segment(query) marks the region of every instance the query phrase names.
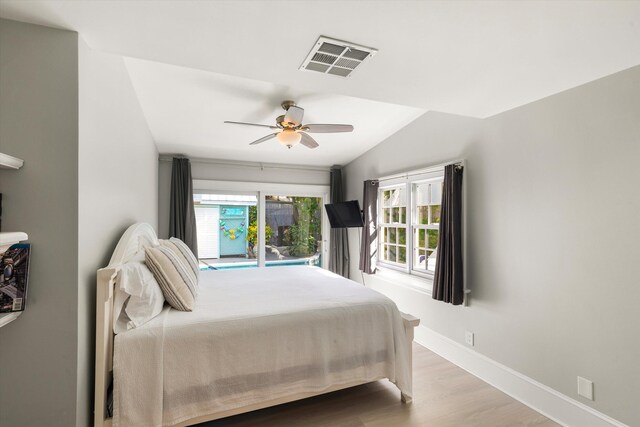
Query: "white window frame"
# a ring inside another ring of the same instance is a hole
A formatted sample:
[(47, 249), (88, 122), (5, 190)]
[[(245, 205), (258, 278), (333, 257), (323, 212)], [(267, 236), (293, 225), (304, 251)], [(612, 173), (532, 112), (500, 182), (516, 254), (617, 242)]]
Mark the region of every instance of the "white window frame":
[[(403, 228), (405, 231), (405, 258), (409, 257), (410, 249), (409, 240), (410, 225), (409, 221), (411, 208), (409, 195), (407, 192), (407, 187), (405, 183), (392, 182), (394, 183), (379, 186), (378, 191), (378, 219), (377, 230), (379, 238), (378, 241), (378, 253), (382, 254), (385, 243), (384, 234), (381, 228)], [(397, 188), (403, 188), (405, 192), (405, 223), (396, 223), (392, 221), (385, 223), (379, 219), (384, 218), (384, 202), (380, 196), (384, 191), (388, 191)], [(406, 271), (406, 265), (401, 263), (386, 261), (379, 257), (377, 264), (395, 270), (402, 271)], [(399, 251), (400, 245), (397, 243), (398, 239), (396, 233), (396, 250)], [(395, 256), (398, 257), (398, 251)]]
[[(417, 198), (413, 190), (413, 186), (417, 184), (439, 182), (443, 182), (444, 176), (444, 170), (442, 170), (439, 176), (433, 176), (421, 179), (411, 179), (407, 184), (411, 191), (411, 214), (409, 227), (410, 227), (412, 243), (411, 251), (410, 268), (410, 274), (414, 274), (428, 279), (432, 282), (434, 273), (427, 270), (420, 270), (415, 268), (414, 263), (414, 252), (417, 248), (413, 241), (415, 235), (413, 231), (418, 229), (431, 230), (439, 230), (439, 223), (436, 225), (428, 224), (426, 225), (418, 224), (417, 219), (418, 215), (417, 208)], [(428, 230), (425, 236), (425, 243), (428, 242)], [(433, 175), (436, 175), (435, 171)]]
[[(379, 256), (377, 262), (377, 266), (382, 274), (381, 277), (386, 277), (394, 282), (414, 288), (430, 294), (433, 282), (433, 273), (426, 271), (413, 269), (414, 259), (414, 226), (416, 219), (416, 199), (413, 189), (413, 184), (421, 183), (436, 180), (443, 180), (444, 174), (444, 167), (449, 164), (458, 164), (465, 165), (465, 160), (454, 160), (449, 162), (390, 176), (379, 178), (378, 199), (378, 224), (377, 229), (379, 238), (377, 247), (378, 253), (382, 254), (383, 243), (382, 226), (387, 225), (381, 222), (383, 215), (383, 203), (381, 195), (384, 190), (404, 186), (406, 195), (406, 205), (411, 208), (407, 210), (406, 226), (407, 256), (406, 265), (386, 262)], [(463, 220), (463, 245), (465, 253), (463, 256), (466, 260), (466, 188), (465, 181), (463, 181)], [(465, 271), (465, 282), (467, 276)], [(466, 269), (466, 262), (463, 267)]]
[[(237, 194), (256, 195), (258, 199), (258, 252), (257, 257), (258, 267), (266, 267), (266, 250), (264, 245), (266, 229), (266, 196), (318, 197), (322, 199), (322, 205), (329, 203), (329, 186), (323, 185), (288, 184), (233, 181), (199, 180), (193, 180), (193, 193)], [(325, 210), (322, 208), (322, 240), (321, 244), (322, 258), (322, 268), (328, 269), (329, 253), (330, 226)]]

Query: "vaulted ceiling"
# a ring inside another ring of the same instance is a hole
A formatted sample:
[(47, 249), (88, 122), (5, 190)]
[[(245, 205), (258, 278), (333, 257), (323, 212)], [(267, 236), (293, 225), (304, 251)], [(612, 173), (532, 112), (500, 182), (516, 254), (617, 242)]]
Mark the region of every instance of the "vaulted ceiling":
[[(287, 162), (324, 164), (348, 162), (428, 110), (478, 117), (487, 117), (640, 64), (640, 2), (634, 1), (283, 1), (26, 1), (0, 0), (0, 17), (76, 30), (92, 48), (130, 58), (125, 60), (151, 129), (162, 152), (180, 151), (193, 156), (254, 159), (275, 158), (278, 146), (247, 147), (248, 142), (262, 136), (259, 130), (229, 129), (219, 124), (224, 120), (272, 122), (283, 98), (294, 98), (314, 121), (352, 123), (357, 127), (353, 135), (322, 135), (315, 159), (301, 149), (276, 159)], [(320, 34), (380, 49), (377, 55), (364, 64), (347, 79), (297, 69)]]
[[(257, 161), (275, 163), (310, 164), (324, 166), (347, 163), (423, 114), (424, 110), (393, 104), (336, 94), (303, 91), (289, 86), (225, 75), (150, 61), (127, 58), (126, 64), (146, 118), (160, 152), (167, 153), (186, 153), (193, 157)], [(226, 120), (275, 125), (276, 116), (285, 114), (279, 103), (291, 99), (305, 110), (303, 123), (346, 123), (354, 125), (353, 133), (312, 134), (320, 146), (312, 150), (302, 146), (287, 150), (274, 139), (255, 146), (249, 146), (250, 142), (275, 132), (267, 128), (224, 124)]]

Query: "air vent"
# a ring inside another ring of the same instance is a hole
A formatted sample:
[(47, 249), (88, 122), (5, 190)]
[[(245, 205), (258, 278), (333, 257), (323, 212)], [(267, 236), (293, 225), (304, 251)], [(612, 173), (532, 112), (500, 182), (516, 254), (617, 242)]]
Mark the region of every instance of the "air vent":
[(350, 77), (355, 69), (360, 66), (363, 62), (372, 57), (377, 53), (377, 49), (370, 48), (351, 43), (333, 39), (327, 37), (321, 36), (314, 45), (310, 53), (308, 54), (300, 68), (301, 70), (312, 71), (344, 77)]

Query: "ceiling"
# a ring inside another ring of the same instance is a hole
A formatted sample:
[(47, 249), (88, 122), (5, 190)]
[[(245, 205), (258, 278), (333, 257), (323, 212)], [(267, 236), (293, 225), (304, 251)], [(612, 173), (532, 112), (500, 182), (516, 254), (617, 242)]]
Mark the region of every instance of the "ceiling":
[[(329, 166), (335, 164), (345, 164), (357, 157), (423, 114), (425, 110), (341, 95), (300, 91), (291, 87), (139, 59), (127, 58), (125, 62), (151, 131), (161, 153), (184, 153), (194, 157)], [(354, 125), (354, 133), (312, 134), (320, 146), (312, 151), (300, 145), (288, 150), (283, 147), (274, 139), (255, 146), (249, 146), (250, 142), (274, 132), (267, 128), (223, 124), (227, 120), (275, 125), (275, 118), (285, 112), (279, 104), (286, 99), (295, 100), (299, 106), (305, 109), (304, 123), (346, 123)]]
[[(2, 17), (78, 31), (92, 48), (125, 56), (138, 95), (161, 152), (180, 152), (193, 156), (245, 159), (288, 156), (285, 161), (321, 164), (344, 163), (365, 151), (427, 110), (484, 118), (640, 64), (640, 1), (309, 1), (28, 1), (0, 0), (0, 13)], [(341, 135), (322, 135), (316, 158), (309, 158), (310, 150), (292, 149), (288, 154), (266, 143), (249, 149), (246, 144), (262, 135), (258, 129), (228, 129), (219, 123), (224, 120), (253, 120), (268, 123), (277, 115), (279, 102), (286, 97), (295, 99), (313, 120), (355, 124), (356, 132), (349, 139)], [(297, 70), (320, 34), (379, 49), (378, 54), (359, 67), (349, 79)]]

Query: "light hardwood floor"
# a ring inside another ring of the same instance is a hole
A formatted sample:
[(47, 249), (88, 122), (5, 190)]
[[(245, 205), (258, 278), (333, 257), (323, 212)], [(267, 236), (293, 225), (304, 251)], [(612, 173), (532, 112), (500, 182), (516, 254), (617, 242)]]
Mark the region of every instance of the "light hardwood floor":
[(424, 426), (433, 427), (509, 427), (522, 426), (551, 427), (557, 424), (423, 347), (414, 343), (414, 399), (412, 405), (405, 405), (400, 402), (400, 394), (397, 388), (386, 380), (282, 405), (207, 423), (200, 424), (200, 427), (295, 426), (342, 427), (372, 426), (379, 427)]

